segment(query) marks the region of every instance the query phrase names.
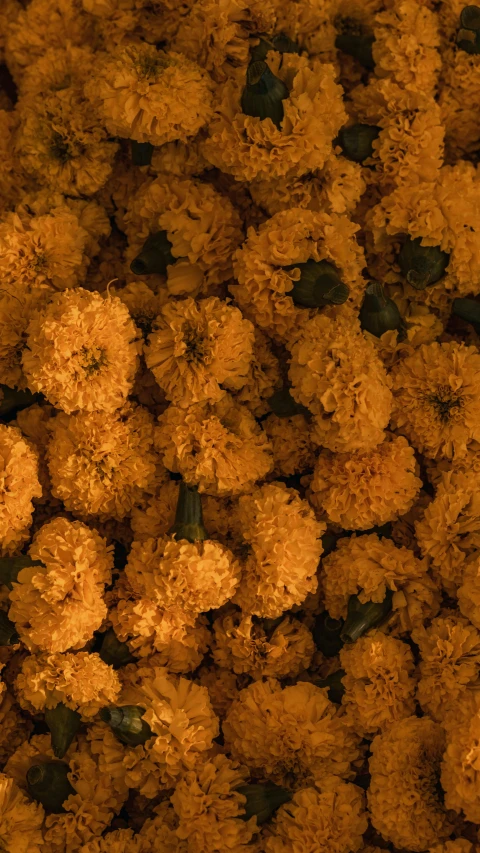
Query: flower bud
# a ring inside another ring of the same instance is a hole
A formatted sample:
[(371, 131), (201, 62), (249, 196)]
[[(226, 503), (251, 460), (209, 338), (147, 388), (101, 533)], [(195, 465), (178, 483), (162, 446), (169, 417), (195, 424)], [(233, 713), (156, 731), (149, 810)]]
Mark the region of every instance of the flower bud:
[(327, 611), (323, 611), (320, 615), (316, 617), (313, 632), (313, 638), (317, 648), (326, 657), (335, 657), (339, 652), (343, 646), (343, 641), (341, 637), (344, 621), (331, 618)]
[(254, 60), (247, 68), (247, 83), (241, 95), (241, 109), (245, 115), (256, 117), (262, 120), (270, 118), (277, 128), (279, 129), (284, 116), (283, 100), (289, 97), (289, 91), (285, 84), (277, 77), (273, 73), (264, 60)]
[(109, 628), (103, 635), (99, 655), (103, 662), (117, 669), (128, 664), (136, 661), (136, 659), (131, 653), (127, 643), (119, 641), (113, 629)]
[(281, 418), (292, 417), (299, 414), (306, 415), (310, 414), (307, 408), (295, 401), (287, 387), (284, 387), (274, 393), (268, 401), (268, 404), (271, 410), (277, 417)]
[(341, 704), (342, 698), (345, 693), (345, 688), (342, 680), (346, 673), (342, 668), (336, 671), (325, 678), (315, 683), (320, 688), (327, 688), (328, 692), (328, 697), (330, 701), (336, 704)]
[(31, 766), (27, 772), (26, 778), (28, 790), (33, 799), (42, 804), (47, 811), (57, 814), (65, 811), (63, 804), (68, 797), (76, 792), (70, 783), (68, 776), (70, 769), (67, 763), (60, 761), (46, 761)]
[(171, 253), (172, 244), (168, 239), (166, 231), (159, 231), (149, 235), (137, 257), (131, 262), (130, 269), (136, 275), (141, 275), (158, 274), (165, 275), (167, 270), (168, 265), (173, 265), (177, 260)]
[(312, 308), (320, 308), (330, 304), (343, 304), (348, 298), (350, 290), (341, 280), (334, 266), (325, 260), (320, 261), (308, 260), (307, 262), (294, 264), (283, 268), (288, 271), (296, 269), (300, 270), (300, 280), (292, 281), (293, 289), (287, 292), (297, 306)]
[(154, 147), (151, 143), (147, 142), (141, 143), (131, 140), (131, 150), (132, 164), (138, 166), (149, 166), (151, 163)]
[(71, 744), (81, 724), (81, 717), (78, 712), (69, 708), (62, 703), (58, 703), (53, 709), (45, 709), (45, 720), (50, 731), (52, 747), (55, 756), (59, 759), (63, 758)]
[(382, 602), (375, 602), (369, 601), (361, 603), (357, 595), (351, 595), (348, 604), (347, 618), (341, 632), (341, 638), (344, 643), (353, 643), (369, 630), (379, 625), (388, 619), (392, 611), (393, 590), (388, 589), (385, 597)]
[(462, 11), (460, 15), (460, 22), (462, 27), (468, 30), (475, 31), (480, 31), (480, 7), (473, 5), (467, 5)]
[(398, 262), (402, 273), (408, 282), (417, 290), (422, 290), (440, 280), (444, 275), (450, 259), (449, 253), (442, 251), (438, 246), (425, 246), (421, 245), (422, 238), (411, 239), (408, 235), (398, 255)]
[(109, 725), (116, 736), (122, 742), (131, 746), (136, 746), (144, 743), (155, 735), (148, 724), (141, 716), (146, 713), (144, 708), (134, 705), (126, 705), (124, 706), (115, 706), (101, 709), (100, 714), (101, 719)]
[(344, 156), (351, 161), (358, 163), (362, 163), (368, 158), (373, 157), (373, 142), (377, 139), (381, 129), (380, 127), (358, 123), (347, 127), (342, 128), (338, 135), (337, 141), (341, 148)]
[(0, 646), (16, 645), (19, 641), (19, 636), (16, 631), (14, 623), (10, 621), (5, 611), (1, 610), (0, 613)]
[(335, 47), (342, 52), (354, 58), (366, 69), (370, 71), (374, 69), (375, 65), (373, 57), (372, 47), (374, 42), (374, 36), (364, 30), (360, 23), (351, 18), (345, 17), (338, 17), (335, 22), (338, 33), (335, 40)]
[(182, 481), (180, 485), (175, 517), (175, 521), (169, 532), (169, 536), (175, 536), (177, 540), (184, 539), (192, 543), (196, 541), (208, 539), (207, 534), (203, 521), (203, 516), (201, 499), (197, 486), (190, 486)]
[(480, 52), (480, 33), (474, 31), (470, 29), (465, 29), (463, 28), (458, 30), (456, 42), (458, 48), (472, 55), (478, 55)]
[(391, 299), (385, 296), (383, 285), (379, 282), (373, 282), (367, 286), (363, 303), (359, 315), (360, 323), (362, 329), (369, 332), (379, 338), (388, 330), (395, 330), (399, 329), (402, 323), (402, 319), (396, 303)]
[(238, 817), (246, 821), (253, 817), (257, 817), (257, 824), (260, 825), (267, 821), (280, 806), (292, 799), (293, 792), (269, 782), (262, 784), (250, 784), (237, 788), (236, 791), (246, 797), (245, 814)]

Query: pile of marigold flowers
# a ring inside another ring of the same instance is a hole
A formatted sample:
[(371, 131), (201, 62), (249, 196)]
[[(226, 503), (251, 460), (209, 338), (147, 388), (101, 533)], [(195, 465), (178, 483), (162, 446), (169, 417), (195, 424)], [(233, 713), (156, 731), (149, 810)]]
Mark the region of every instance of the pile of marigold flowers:
[(478, 853), (480, 814), (480, 6), (445, 0), (2, 0), (0, 18), (0, 847), (6, 853), (382, 853)]

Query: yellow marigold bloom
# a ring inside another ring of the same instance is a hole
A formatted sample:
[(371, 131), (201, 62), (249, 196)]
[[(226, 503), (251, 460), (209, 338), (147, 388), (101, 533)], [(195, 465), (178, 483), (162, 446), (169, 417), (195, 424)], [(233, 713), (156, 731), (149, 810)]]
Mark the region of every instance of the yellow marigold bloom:
[(310, 485), (314, 506), (326, 514), (329, 521), (349, 530), (364, 530), (393, 521), (410, 510), (418, 495), (422, 482), (417, 475), (419, 468), (413, 449), (403, 437), (395, 437), (391, 434), (373, 450), (350, 453), (333, 453), (326, 449), (320, 453), (315, 464), (314, 475)]
[[(130, 525), (136, 541), (141, 542), (151, 538), (157, 539), (166, 536), (174, 523), (179, 490), (179, 482), (172, 480), (168, 480), (161, 484), (156, 494), (148, 499), (145, 505), (132, 507)], [(206, 524), (207, 530), (211, 533), (210, 526)], [(205, 516), (205, 507), (203, 507)]]
[(441, 724), (449, 711), (454, 712), (464, 697), (477, 687), (480, 661), (480, 632), (463, 617), (452, 611), (446, 611), (445, 615), (436, 617), (427, 628), (420, 626), (412, 632), (412, 638), (419, 647), (420, 659), (418, 669), (419, 679), (417, 689), (417, 697), (422, 709)]
[(307, 469), (314, 467), (316, 446), (312, 440), (310, 425), (303, 415), (298, 415), (288, 418), (281, 418), (271, 414), (263, 423), (264, 429), (272, 444), (274, 461), (273, 475), (287, 477), (297, 474), (302, 473)]
[(381, 129), (378, 139), (374, 144), (375, 150), (374, 156), (376, 169), (384, 187), (391, 190), (398, 185), (416, 180), (429, 181), (435, 180), (438, 171), (443, 164), (445, 131), (442, 122), (441, 113), (437, 103), (432, 99), (427, 109), (418, 109), (414, 111), (399, 111), (380, 120), (379, 125)]
[(213, 638), (212, 653), (214, 661), (219, 667), (229, 669), (239, 675), (246, 673), (256, 680), (268, 677), (280, 679), (297, 677), (301, 672), (309, 667), (315, 650), (312, 634), (305, 625), (296, 619), (287, 617), (271, 628), (268, 624), (255, 621), (252, 616), (244, 616), (239, 612), (216, 618), (213, 624)]
[(234, 394), (239, 403), (244, 403), (257, 418), (270, 412), (268, 400), (282, 384), (281, 367), (279, 360), (273, 351), (270, 339), (266, 334), (256, 327), (254, 329), (253, 356), (246, 377), (245, 383), (241, 389)]
[(226, 389), (232, 391), (241, 388), (245, 383), (253, 355), (254, 326), (243, 317), (239, 309), (215, 297), (197, 301), (190, 298), (168, 303), (161, 309), (145, 349), (146, 366), (151, 369), (157, 381), (169, 400), (184, 408), (193, 403), (208, 401), (213, 404), (223, 397)]
[(155, 445), (162, 457), (164, 464), (170, 471), (181, 473), (186, 482), (199, 487), (199, 491), (221, 496), (238, 494), (251, 490), (255, 482), (268, 474), (272, 466), (271, 447), (267, 437), (248, 409), (235, 401), (228, 394), (213, 406), (207, 403), (195, 404), (186, 409), (172, 405), (158, 418), (159, 424), (155, 433)]
[(367, 737), (385, 730), (393, 723), (415, 714), (415, 682), (413, 676), (415, 666), (411, 649), (406, 643), (377, 631), (371, 631), (351, 645), (345, 646), (340, 652), (340, 664), (346, 674), (342, 679), (345, 692), (342, 702), (357, 732), (363, 732)]
[(467, 559), (461, 584), (458, 590), (458, 603), (461, 613), (466, 616), (476, 627), (480, 629), (480, 559), (476, 553), (471, 558)]
[(426, 507), (423, 518), (415, 524), (417, 541), (423, 554), (431, 560), (433, 571), (447, 591), (454, 594), (457, 586), (461, 584), (465, 567), (475, 555), (480, 543), (479, 529), (480, 511), (480, 497), (477, 479), (474, 473), (450, 471), (444, 474), (437, 488), (434, 500)]
[(114, 294), (126, 305), (135, 324), (142, 333), (143, 337), (146, 339), (153, 329), (155, 319), (160, 313), (162, 309), (168, 301), (168, 295), (162, 287), (156, 290), (143, 281), (131, 281), (124, 287), (113, 290)]
[(140, 830), (138, 837), (140, 845), (140, 853), (147, 853), (156, 847), (164, 853), (187, 853), (192, 849), (187, 842), (179, 839), (177, 833), (178, 823), (178, 819), (169, 801), (164, 801), (155, 807), (156, 816), (144, 822)]
[(404, 547), (396, 547), (392, 541), (386, 538), (380, 538), (374, 534), (341, 538), (337, 543), (336, 549), (323, 560), (320, 578), (327, 611), (333, 619), (346, 618), (349, 597), (357, 594), (361, 603), (369, 601), (383, 602), (388, 589), (393, 591), (392, 607), (395, 629), (400, 632), (410, 631), (438, 612), (440, 601), (440, 592), (428, 573), (428, 561), (418, 559), (413, 552)]
[(27, 345), (22, 356), (22, 364), (31, 389), (43, 392), (51, 403), (68, 414), (76, 410), (113, 412), (122, 406), (132, 386), (138, 363), (137, 331), (127, 309), (118, 298), (88, 292), (81, 287), (53, 296), (44, 311), (33, 317), (28, 327)]
[(176, 50), (197, 62), (210, 73), (215, 81), (222, 82), (231, 77), (236, 77), (248, 64), (252, 36), (274, 31), (276, 18), (273, 0), (262, 2), (258, 0), (229, 0), (225, 2), (218, 0), (200, 0), (195, 3), (186, 17), (182, 20), (172, 46)]
[(36, 535), (29, 549), (29, 557), (41, 563), (21, 570), (10, 594), (9, 618), (14, 622), (21, 639), (30, 651), (62, 652), (71, 649), (81, 649), (99, 627), (106, 615), (107, 610), (103, 599), (104, 585), (110, 583), (113, 563), (113, 550), (97, 532), (78, 521), (71, 522), (64, 518), (59, 517), (45, 524)]
[(165, 231), (172, 247), (171, 253), (176, 262), (167, 266), (167, 288), (172, 295), (195, 295), (200, 291), (205, 292), (232, 277), (234, 252), (243, 239), (240, 218), (232, 203), (208, 184), (195, 180), (181, 180), (162, 175), (155, 179), (144, 183), (129, 201), (123, 223), (123, 227), (129, 239), (128, 260), (132, 259), (139, 253), (150, 233)]
[(458, 812), (463, 812), (467, 821), (471, 821), (477, 824), (480, 822), (480, 763), (480, 712), (464, 720), (458, 721), (447, 730), (447, 742), (441, 769), (441, 783), (445, 793), (445, 806)]
[(366, 189), (361, 165), (348, 160), (344, 157), (333, 154), (326, 161), (324, 167), (310, 174), (299, 177), (287, 177), (274, 180), (265, 179), (252, 181), (248, 189), (254, 201), (271, 216), (282, 210), (288, 210), (292, 208), (300, 208), (330, 214), (352, 214)]
[(351, 309), (345, 308), (328, 308), (308, 321), (301, 330), (299, 338), (290, 346), (292, 356), (289, 376), (292, 383), (292, 396), (314, 414), (313, 431), (315, 441), (334, 452), (348, 452), (372, 449), (383, 441), (391, 413), (392, 397), (386, 372), (373, 346), (362, 333), (359, 322)]
[(52, 437), (47, 452), (53, 494), (62, 500), (66, 508), (80, 514), (121, 519), (153, 492), (164, 477), (164, 470), (153, 447), (154, 429), (153, 418), (147, 410), (131, 402), (116, 412), (82, 412), (72, 415), (58, 414), (51, 424)]
[(5, 553), (12, 553), (28, 539), (34, 509), (32, 499), (42, 497), (42, 488), (39, 481), (39, 470), (38, 455), (29, 441), (24, 438), (18, 428), (0, 424), (1, 489), (0, 494), (0, 552)]
[[(69, 766), (68, 779), (75, 792), (64, 801), (64, 812), (46, 814), (43, 826), (44, 848), (52, 853), (76, 853), (83, 844), (101, 835), (121, 808), (126, 798), (126, 793), (120, 794), (113, 786), (111, 777), (101, 771), (85, 737), (79, 734), (63, 759)], [(24, 792), (27, 788), (26, 775), (30, 767), (42, 761), (55, 760), (50, 744), (50, 736), (42, 735), (33, 737), (20, 746), (7, 763), (5, 771)]]
[(267, 58), (270, 69), (288, 87), (289, 95), (283, 102), (284, 117), (280, 127), (276, 127), (271, 119), (260, 119), (242, 113), (240, 102), (245, 83), (245, 79), (228, 80), (220, 89), (216, 107), (208, 128), (209, 135), (204, 144), (203, 153), (207, 160), (222, 171), (232, 175), (238, 180), (268, 179), (300, 176), (323, 167), (332, 152), (332, 142), (346, 120), (341, 88), (335, 81), (335, 67), (292, 54), (269, 53)]
[(368, 825), (365, 809), (364, 794), (357, 786), (344, 782), (333, 776), (327, 776), (315, 782), (315, 786), (301, 789), (296, 792), (290, 802), (281, 806), (275, 815), (264, 843), (265, 853), (288, 853), (296, 848), (303, 853), (350, 853), (359, 849), (362, 843), (362, 836)]
[(18, 15), (9, 21), (6, 33), (5, 51), (8, 67), (16, 80), (21, 81), (24, 69), (32, 64), (44, 54), (48, 47), (63, 48), (67, 42), (77, 45), (87, 44), (93, 36), (92, 19), (82, 11), (81, 0), (32, 0)]
[(197, 675), (197, 682), (207, 688), (212, 706), (217, 716), (222, 720), (225, 718), (234, 700), (238, 697), (239, 691), (238, 680), (234, 673), (229, 670), (219, 668), (213, 665), (205, 665), (200, 668)]
[(213, 540), (190, 542), (185, 539), (164, 538), (150, 539), (143, 542), (133, 542), (124, 574), (135, 591), (140, 592), (160, 610), (182, 612), (185, 622), (194, 623), (196, 617), (202, 613), (220, 607), (232, 598), (239, 583), (241, 571), (240, 565), (231, 552)]
[(174, 792), (170, 799), (179, 821), (177, 837), (187, 842), (189, 848), (202, 853), (213, 851), (239, 851), (248, 850), (249, 843), (257, 829), (256, 819), (239, 820), (244, 814), (245, 796), (235, 790), (247, 782), (249, 773), (247, 768), (223, 755), (217, 755), (197, 769), (189, 771), (178, 781)]
[(309, 593), (315, 592), (317, 585), (316, 571), (323, 550), (321, 538), (327, 526), (316, 520), (314, 513), (307, 501), (302, 499), (296, 490), (287, 488), (284, 483), (271, 483), (263, 486), (240, 498), (238, 512), (243, 538), (251, 551), (245, 563), (242, 579), (234, 600), (245, 613), (270, 618), (276, 618), (296, 604), (301, 604)]
[(371, 778), (367, 799), (373, 825), (382, 835), (385, 840), (391, 842), (397, 847), (419, 852), (449, 837), (453, 827), (438, 791), (440, 776), (440, 765), (445, 745), (445, 733), (442, 727), (427, 717), (419, 719), (413, 716), (392, 724), (386, 732), (376, 736), (370, 745), (372, 756), (369, 763)]
[(18, 787), (13, 779), (1, 772), (0, 777), (0, 843), (5, 853), (41, 853), (44, 849), (42, 827), (45, 815), (43, 807), (38, 803), (30, 801)]
[(47, 708), (54, 708), (59, 702), (74, 710), (80, 712), (83, 719), (87, 721), (98, 713), (101, 707), (110, 704), (114, 704), (118, 697), (121, 685), (118, 676), (111, 667), (104, 663), (97, 653), (80, 652), (78, 653), (31, 655), (23, 661), (20, 672), (15, 681), (16, 694), (22, 707), (33, 714), (43, 711)]
[(465, 456), (469, 442), (480, 440), (480, 354), (476, 348), (453, 342), (424, 344), (409, 356), (398, 363), (392, 373), (394, 401), (392, 413), (392, 423), (397, 430), (405, 435), (419, 451), (432, 458), (443, 457), (450, 458)]
[[(442, 78), (438, 98), (442, 119), (445, 129), (447, 155), (450, 162), (472, 155), (477, 148), (480, 130), (479, 110), (480, 106), (479, 91), (480, 70), (475, 57), (460, 49), (450, 42), (446, 44), (443, 56)], [(453, 33), (458, 30), (460, 13), (466, 4), (462, 2), (454, 4), (448, 3), (442, 4), (442, 9), (451, 9), (454, 14)]]
[(434, 91), (441, 66), (441, 59), (439, 51), (440, 41), (436, 14), (414, 0), (404, 0), (390, 10), (379, 12), (376, 16), (373, 31), (375, 39), (372, 48), (376, 77), (392, 77), (396, 83), (407, 89), (417, 90), (421, 92)]
[(454, 291), (455, 295), (467, 295), (478, 292), (480, 287), (477, 283), (477, 272), (480, 256), (480, 249), (475, 238), (476, 231), (480, 229), (480, 188), (475, 167), (466, 161), (460, 161), (455, 165), (441, 168), (435, 181), (404, 182), (383, 198), (368, 215), (368, 227), (372, 232), (376, 252), (391, 252), (393, 246), (399, 246), (403, 234), (413, 239), (421, 239), (421, 245), (438, 247), (450, 256), (445, 276), (441, 280), (442, 293)]
[(0, 381), (9, 387), (24, 390), (27, 386), (27, 381), (22, 368), (22, 356), (27, 340), (27, 329), (30, 322), (37, 312), (42, 311), (53, 292), (48, 288), (31, 291), (19, 291), (17, 295), (7, 292), (0, 292)]
[(360, 227), (345, 216), (291, 208), (275, 215), (256, 230), (250, 229), (246, 241), (236, 254), (235, 271), (236, 284), (230, 285), (230, 291), (246, 316), (272, 336), (282, 341), (298, 331), (298, 326), (317, 314), (317, 310), (297, 306), (289, 293), (300, 276), (300, 271), (292, 266), (297, 263), (302, 264), (310, 260), (325, 261), (334, 266), (342, 283), (350, 289), (350, 299), (358, 303), (364, 290), (362, 272), (365, 262), (363, 251), (357, 243), (355, 236)]
[(152, 173), (176, 176), (183, 179), (197, 176), (212, 168), (203, 155), (202, 148), (202, 132), (196, 138), (189, 139), (187, 143), (177, 141), (166, 143), (153, 151), (150, 169)]
[(104, 837), (96, 838), (79, 848), (79, 853), (141, 853), (141, 840), (134, 834), (132, 829), (120, 829), (109, 831)]
[(344, 778), (352, 777), (351, 763), (359, 758), (359, 739), (336, 706), (327, 699), (327, 689), (321, 689), (307, 682), (298, 682), (294, 685), (283, 688), (274, 678), (264, 682), (258, 681), (241, 691), (237, 699), (233, 703), (223, 724), (223, 731), (227, 748), (233, 757), (247, 764), (253, 775), (269, 779), (290, 788), (298, 789), (318, 778), (331, 774)]
[(132, 42), (121, 45), (110, 53), (100, 54), (95, 65), (94, 74), (85, 86), (85, 92), (110, 134), (158, 146), (177, 139), (186, 142), (189, 137), (193, 137), (210, 120), (213, 85), (211, 79), (198, 65), (179, 53), (158, 50), (155, 45)]

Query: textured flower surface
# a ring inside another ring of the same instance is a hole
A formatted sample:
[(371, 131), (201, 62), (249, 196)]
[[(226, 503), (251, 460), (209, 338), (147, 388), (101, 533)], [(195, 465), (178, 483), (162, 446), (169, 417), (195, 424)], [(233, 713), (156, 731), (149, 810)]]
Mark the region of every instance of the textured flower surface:
[(39, 481), (39, 469), (38, 456), (18, 428), (1, 424), (0, 429), (0, 547), (3, 552), (11, 553), (29, 538), (29, 530), (32, 520), (33, 507), (32, 499), (42, 497), (42, 488)]

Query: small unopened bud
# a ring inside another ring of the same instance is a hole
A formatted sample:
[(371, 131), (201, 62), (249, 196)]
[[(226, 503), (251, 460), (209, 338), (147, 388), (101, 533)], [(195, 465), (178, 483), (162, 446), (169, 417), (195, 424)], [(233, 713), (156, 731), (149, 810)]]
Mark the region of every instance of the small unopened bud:
[(443, 251), (437, 246), (428, 246), (422, 245), (422, 238), (415, 238), (407, 237), (398, 255), (398, 261), (401, 271), (408, 283), (418, 290), (422, 290), (440, 280), (444, 275), (450, 259), (449, 253)]
[(380, 602), (369, 601), (361, 603), (357, 595), (352, 595), (349, 600), (347, 618), (341, 632), (341, 638), (344, 643), (353, 643), (369, 630), (380, 625), (387, 620), (392, 611), (393, 590), (388, 589), (384, 599)]
[(246, 797), (245, 814), (238, 816), (246, 821), (255, 816), (257, 819), (257, 824), (260, 825), (267, 821), (280, 806), (292, 799), (293, 792), (269, 782), (262, 784), (253, 784), (242, 786), (236, 789), (238, 793), (242, 794)]
[(136, 275), (141, 275), (158, 274), (165, 275), (167, 271), (167, 266), (175, 264), (177, 259), (171, 254), (172, 243), (168, 240), (166, 231), (159, 231), (149, 235), (137, 257), (131, 262), (130, 269)]
[(283, 100), (289, 97), (289, 90), (282, 80), (275, 76), (264, 60), (254, 60), (247, 68), (247, 82), (241, 96), (241, 104), (242, 112), (246, 115), (258, 118), (262, 120), (270, 118), (276, 127), (280, 128), (284, 115)]
[(124, 706), (116, 706), (101, 709), (100, 714), (101, 719), (109, 725), (116, 736), (122, 742), (131, 746), (136, 746), (144, 743), (155, 735), (148, 724), (143, 718), (146, 709), (135, 705), (126, 705)]

